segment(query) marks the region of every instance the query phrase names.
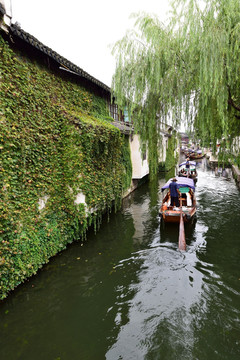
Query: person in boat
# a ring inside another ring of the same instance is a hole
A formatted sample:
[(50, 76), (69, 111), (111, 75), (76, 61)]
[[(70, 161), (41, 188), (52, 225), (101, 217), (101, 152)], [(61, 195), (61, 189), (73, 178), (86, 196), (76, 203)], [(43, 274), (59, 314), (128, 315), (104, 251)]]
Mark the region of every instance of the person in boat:
[(189, 177), (190, 168), (190, 164), (189, 160), (191, 159), (187, 158), (185, 166), (186, 168), (187, 174)]
[(179, 202), (179, 198), (180, 192), (178, 189), (177, 183), (177, 179), (175, 178), (173, 178), (171, 183), (169, 185), (171, 200), (171, 204), (169, 205), (174, 206), (174, 203), (176, 207), (178, 207), (180, 206)]

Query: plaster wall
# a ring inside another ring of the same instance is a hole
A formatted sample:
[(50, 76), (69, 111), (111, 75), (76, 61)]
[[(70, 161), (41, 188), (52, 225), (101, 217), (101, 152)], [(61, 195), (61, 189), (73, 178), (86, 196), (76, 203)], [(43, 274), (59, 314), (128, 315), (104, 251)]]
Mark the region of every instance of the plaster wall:
[(233, 141), (233, 146), (232, 150), (234, 155), (235, 155), (239, 154), (240, 150), (240, 137), (235, 137)]
[(165, 162), (166, 158), (166, 153), (168, 145), (168, 137), (164, 136), (162, 136), (162, 144), (159, 155), (159, 163), (161, 162)]
[(132, 179), (140, 179), (149, 174), (149, 167), (148, 163), (147, 154), (146, 155), (146, 159), (143, 160), (142, 158), (140, 146), (139, 136), (136, 134), (131, 137), (130, 138), (131, 162), (132, 160)]

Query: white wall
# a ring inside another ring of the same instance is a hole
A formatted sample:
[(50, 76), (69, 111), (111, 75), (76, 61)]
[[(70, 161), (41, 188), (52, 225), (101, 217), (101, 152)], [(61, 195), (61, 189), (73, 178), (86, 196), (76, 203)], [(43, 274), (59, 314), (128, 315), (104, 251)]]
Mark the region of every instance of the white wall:
[(235, 137), (233, 141), (232, 151), (235, 156), (238, 154), (239, 154), (240, 150), (240, 137)]
[(159, 163), (164, 162), (165, 162), (166, 158), (166, 153), (168, 145), (168, 137), (166, 136), (162, 136), (162, 142), (159, 153)]
[(140, 145), (139, 136), (135, 134), (135, 135), (129, 137), (130, 147), (131, 152), (132, 170), (132, 179), (140, 179), (144, 177), (145, 175), (149, 174), (149, 168), (148, 164), (147, 155), (145, 160), (142, 160)]
[[(148, 155), (146, 153), (146, 158), (144, 161), (142, 158), (140, 146), (140, 140), (139, 135), (135, 134), (135, 135), (129, 137), (130, 147), (131, 152), (132, 170), (132, 179), (140, 179), (149, 174), (149, 172)], [(165, 162), (166, 158), (166, 153), (168, 145), (168, 136), (163, 135), (162, 138), (162, 142), (160, 150), (159, 159), (159, 163), (164, 162)], [(176, 149), (176, 153), (178, 151), (177, 147)]]

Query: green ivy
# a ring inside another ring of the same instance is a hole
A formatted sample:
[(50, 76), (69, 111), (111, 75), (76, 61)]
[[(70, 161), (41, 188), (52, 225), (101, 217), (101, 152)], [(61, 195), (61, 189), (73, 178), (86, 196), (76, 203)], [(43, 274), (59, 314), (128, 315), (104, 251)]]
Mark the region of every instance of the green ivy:
[[(111, 211), (113, 203), (117, 209), (121, 203), (123, 190), (131, 185), (131, 168), (129, 149), (123, 136), (117, 128), (111, 125), (106, 102), (75, 83), (61, 79), (36, 62), (32, 62), (22, 54), (12, 50), (7, 42), (0, 36), (0, 75), (1, 79), (0, 92), (0, 221), (0, 299), (6, 297), (9, 291), (33, 274), (53, 256), (63, 249), (76, 238), (84, 241), (88, 227), (92, 224), (96, 230), (100, 222), (103, 211)], [(78, 193), (85, 194), (86, 205), (74, 203)], [(46, 199), (45, 208), (39, 210), (39, 199)]]
[(124, 142), (122, 149), (122, 161), (124, 165), (125, 173), (123, 184), (123, 190), (127, 190), (129, 187), (131, 183), (132, 177), (132, 166), (130, 153), (130, 149), (129, 138), (126, 136), (125, 135)]

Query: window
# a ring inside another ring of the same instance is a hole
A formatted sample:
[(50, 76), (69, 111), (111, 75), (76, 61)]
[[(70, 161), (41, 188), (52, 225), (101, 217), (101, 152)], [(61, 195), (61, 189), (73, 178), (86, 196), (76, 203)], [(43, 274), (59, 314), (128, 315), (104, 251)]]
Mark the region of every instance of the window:
[(129, 122), (128, 110), (125, 106), (124, 111), (124, 122)]
[(110, 114), (114, 120), (118, 121), (119, 119), (118, 108), (119, 107), (115, 104), (110, 103), (109, 106)]

